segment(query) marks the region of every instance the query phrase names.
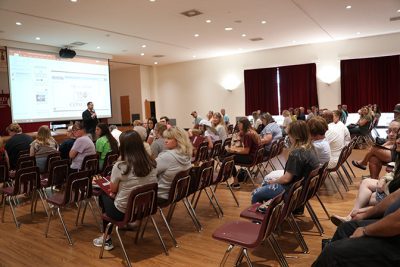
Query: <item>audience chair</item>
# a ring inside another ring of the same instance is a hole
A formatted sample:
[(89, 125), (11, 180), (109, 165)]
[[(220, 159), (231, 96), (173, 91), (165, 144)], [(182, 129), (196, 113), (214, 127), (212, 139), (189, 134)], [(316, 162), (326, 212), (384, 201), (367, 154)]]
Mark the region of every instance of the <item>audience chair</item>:
[(89, 204), (96, 221), (97, 223), (97, 219), (91, 206), (89, 201), (92, 193), (92, 176), (90, 175), (90, 171), (81, 171), (70, 174), (67, 179), (66, 187), (64, 192), (58, 192), (49, 197), (47, 201), (52, 210), (49, 215), (45, 232), (45, 236), (47, 237), (52, 216), (53, 213), (56, 209), (61, 222), (66, 236), (70, 245), (73, 245), (73, 243), (64, 221), (63, 217), (61, 213), (61, 209), (71, 204), (78, 204), (78, 210), (76, 219), (75, 223), (77, 226), (82, 204), (85, 204), (84, 211), (83, 211), (81, 223), (83, 223), (84, 215), (86, 208), (87, 204)]
[(49, 154), (47, 157), (45, 170), (46, 170), (42, 175), (44, 174), (48, 174), (50, 170), (51, 161), (52, 162), (56, 160), (60, 160), (61, 159), (60, 152), (56, 151), (56, 152)]
[[(197, 230), (200, 231), (201, 226), (199, 226), (194, 214), (194, 210), (191, 204), (187, 199), (190, 183), (190, 169), (180, 172), (175, 176), (170, 188), (168, 200), (158, 205), (159, 210), (162, 218), (167, 228), (169, 234), (175, 246), (178, 247), (178, 244), (173, 234), (169, 223), (172, 218), (173, 206), (181, 200), (184, 204), (188, 213), (192, 220)], [(169, 221), (164, 215), (162, 209), (167, 207), (170, 206), (168, 214)]]
[(277, 169), (276, 168), (273, 163), (272, 160), (272, 159), (276, 157), (278, 152), (279, 146), (278, 140), (276, 140), (272, 142), (270, 150), (268, 156), (263, 157), (263, 163), (265, 163), (266, 164), (262, 166), (262, 175), (264, 176), (268, 174), (268, 166), (270, 166), (273, 171)]
[(80, 171), (89, 171), (89, 175), (92, 176), (97, 175), (98, 173), (98, 166), (99, 156), (98, 154), (94, 154), (92, 155), (88, 155), (84, 157)]
[(201, 163), (199, 162), (206, 161), (208, 158), (208, 142), (202, 142), (199, 146), (194, 160), (192, 160), (192, 164), (197, 165)]
[[(143, 238), (143, 236), (149, 217), (156, 231), (163, 248), (166, 255), (168, 255), (168, 252), (159, 230), (153, 216), (157, 211), (157, 193), (158, 183), (152, 183), (150, 184), (144, 185), (136, 187), (130, 193), (124, 218), (122, 221), (117, 221), (109, 217), (105, 214), (101, 215), (103, 219), (109, 222), (104, 233), (103, 238), (103, 243), (100, 251), (99, 258), (103, 258), (104, 246), (107, 234), (110, 228), (115, 227), (116, 233), (122, 249), (126, 262), (128, 266), (132, 266), (119, 232), (119, 229), (137, 221), (141, 221), (137, 230), (136, 243), (140, 232)], [(146, 222), (142, 228), (142, 221), (145, 220)]]
[(283, 206), (283, 200), (282, 198), (283, 194), (280, 194), (271, 201), (265, 215), (264, 213), (260, 224), (247, 221), (234, 221), (226, 223), (215, 230), (212, 236), (215, 239), (229, 244), (220, 264), (220, 266), (224, 266), (229, 255), (234, 247), (236, 246), (240, 248), (239, 254), (236, 261), (235, 266), (238, 266), (245, 256), (248, 265), (252, 266), (251, 260), (248, 253), (248, 250), (260, 246), (263, 240), (267, 240), (271, 246), (281, 265), (282, 266), (288, 266), (287, 262), (274, 237), (273, 232), (277, 226), (280, 218)]
[(28, 149), (26, 150), (20, 150), (17, 155), (17, 159), (21, 157), (28, 156), (30, 155), (30, 150)]
[(31, 156), (23, 154), (22, 156), (18, 158), (16, 165), (16, 171), (18, 171), (20, 169), (30, 167), (35, 167), (36, 165), (36, 161), (35, 156)]
[[(239, 207), (239, 203), (237, 198), (233, 191), (231, 186), (228, 181), (228, 179), (232, 177), (232, 174), (234, 166), (234, 156), (233, 155), (225, 157), (219, 170), (218, 174), (214, 179), (212, 184), (214, 185), (214, 189), (213, 190), (215, 194), (217, 188), (220, 183), (226, 183), (226, 184), (232, 195), (235, 201), (237, 206)], [(223, 213), (222, 210), (221, 213)]]
[(218, 156), (220, 155), (223, 148), (222, 145), (222, 140), (218, 140), (213, 143), (213, 147), (210, 152), (209, 155), (208, 159), (211, 160), (211, 159), (216, 160), (218, 160)]
[(48, 197), (45, 189), (50, 187), (53, 192), (53, 186), (58, 186), (60, 187), (64, 185), (67, 180), (69, 168), (69, 160), (65, 159), (64, 160), (60, 159), (56, 160), (54, 160), (50, 161), (49, 170), (49, 174), (45, 177), (41, 177), (41, 188), (42, 192), (46, 198)]
[(17, 219), (15, 212), (15, 199), (20, 195), (26, 195), (31, 196), (31, 214), (33, 214), (34, 202), (38, 200), (36, 194), (39, 194), (40, 197), (45, 210), (47, 214), (46, 206), (45, 206), (42, 194), (39, 190), (40, 186), (40, 176), (38, 167), (34, 166), (35, 167), (20, 168), (16, 173), (13, 186), (11, 186), (0, 188), (0, 191), (2, 194), (3, 209), (2, 216), (2, 222), (4, 222), (5, 208), (6, 203), (5, 198), (7, 198), (13, 217), (15, 223), (17, 228), (19, 228), (20, 224)]
[(342, 184), (345, 189), (345, 191), (349, 191), (348, 185), (344, 179), (343, 175), (341, 174), (340, 169), (341, 166), (344, 162), (347, 155), (347, 147), (344, 147), (340, 154), (337, 164), (333, 167), (331, 168), (327, 168), (326, 170), (328, 174), (329, 179), (330, 179), (336, 188), (340, 195), (343, 200), (344, 198), (334, 178), (331, 174), (332, 173), (336, 173), (338, 178)]
[[(237, 164), (240, 168), (245, 170), (247, 174), (247, 179), (248, 177), (254, 186), (255, 186), (255, 180), (260, 172), (262, 176), (260, 167), (262, 167), (263, 160), (264, 154), (264, 149), (261, 145), (257, 150), (257, 151), (252, 163), (248, 164)], [(238, 171), (236, 177), (237, 178), (240, 172), (241, 171)]]
[[(223, 216), (223, 213), (218, 201), (216, 197), (215, 196), (214, 192), (211, 188), (211, 196), (207, 189), (211, 187), (213, 181), (214, 165), (214, 160), (208, 160), (210, 161), (203, 162), (198, 171), (199, 183), (195, 193), (194, 192), (193, 199), (194, 199), (197, 193), (197, 197), (195, 202), (194, 203), (193, 209), (195, 210), (196, 208), (202, 192), (203, 191), (205, 192), (212, 206), (218, 217)], [(215, 204), (214, 205), (213, 199), (215, 200)]]
[(10, 186), (10, 183), (9, 170), (8, 166), (6, 162), (0, 162), (0, 183), (1, 183), (3, 188), (7, 186)]
[[(281, 216), (279, 220), (278, 225), (282, 225), (284, 221), (287, 221), (290, 227), (294, 233), (297, 241), (302, 249), (303, 253), (308, 253), (308, 248), (302, 236), (299, 228), (297, 224), (294, 219), (293, 210), (295, 209), (301, 193), (302, 189), (303, 178), (293, 184), (290, 189), (284, 192), (284, 204)], [(264, 214), (254, 212), (261, 203), (255, 203), (250, 207), (242, 211), (240, 215), (242, 217), (253, 221), (257, 221), (261, 222), (264, 218)]]
[(116, 161), (118, 160), (119, 156), (119, 154), (118, 153), (110, 152), (108, 153), (107, 153), (105, 157), (102, 171), (103, 171), (109, 166), (113, 166)]

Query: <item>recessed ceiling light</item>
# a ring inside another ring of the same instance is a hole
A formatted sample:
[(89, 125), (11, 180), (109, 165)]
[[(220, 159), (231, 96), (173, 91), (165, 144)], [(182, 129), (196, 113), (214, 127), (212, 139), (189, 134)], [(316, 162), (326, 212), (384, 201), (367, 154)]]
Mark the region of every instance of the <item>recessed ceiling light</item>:
[(98, 46), (95, 48), (99, 49), (102, 47)]
[(205, 23), (209, 23), (213, 22), (209, 19), (205, 21), (207, 22)]
[(240, 35), (243, 37), (244, 37), (248, 36), (245, 34)]
[(141, 52), (140, 56), (144, 56), (146, 54), (142, 53)]
[(196, 58), (196, 55), (191, 56), (194, 58)]
[(199, 37), (199, 34), (194, 34), (194, 37)]
[(297, 43), (297, 41), (295, 40), (293, 40), (292, 43)]
[(143, 45), (140, 47), (145, 48), (146, 48), (146, 45)]
[(359, 35), (362, 33), (358, 32), (355, 34)]
[(234, 29), (231, 27), (225, 27), (225, 31), (232, 31)]
[(347, 9), (351, 9), (353, 7), (351, 5), (347, 5), (346, 8)]
[(400, 9), (398, 9), (397, 12), (400, 13)]
[(268, 23), (264, 20), (260, 22), (263, 24), (265, 24)]
[(148, 0), (151, 2), (155, 2), (157, 0)]
[(159, 64), (157, 63), (159, 62), (154, 62), (155, 65)]
[(37, 37), (34, 39), (39, 40), (40, 40), (40, 37)]
[(75, 3), (76, 2), (78, 1), (76, 0), (70, 0), (70, 1)]
[(21, 26), (23, 24), (20, 22), (16, 22), (16, 25)]

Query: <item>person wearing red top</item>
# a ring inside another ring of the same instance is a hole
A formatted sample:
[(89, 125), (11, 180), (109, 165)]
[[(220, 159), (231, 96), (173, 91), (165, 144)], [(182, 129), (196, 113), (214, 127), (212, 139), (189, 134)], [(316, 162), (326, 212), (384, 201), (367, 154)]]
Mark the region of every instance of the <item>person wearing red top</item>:
[[(240, 146), (233, 146), (226, 148), (227, 152), (234, 155), (234, 160), (235, 164), (250, 164), (252, 163), (257, 152), (258, 147), (260, 143), (260, 138), (256, 131), (252, 128), (249, 120), (245, 116), (239, 120), (238, 125), (240, 140)], [(233, 185), (234, 188), (240, 188), (240, 186), (235, 178), (235, 182)], [(234, 167), (233, 174), (236, 178), (236, 170)]]

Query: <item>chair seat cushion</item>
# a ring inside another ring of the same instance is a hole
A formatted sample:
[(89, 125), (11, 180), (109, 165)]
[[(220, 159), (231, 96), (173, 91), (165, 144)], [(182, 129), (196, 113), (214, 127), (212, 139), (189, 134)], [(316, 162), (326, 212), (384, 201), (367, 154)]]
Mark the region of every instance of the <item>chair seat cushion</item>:
[(124, 221), (117, 221), (107, 216), (106, 213), (103, 213), (102, 215), (102, 219), (107, 221), (110, 222), (116, 226), (120, 227), (124, 227), (128, 224)]
[(257, 210), (257, 208), (262, 204), (260, 203), (256, 203), (245, 209), (240, 213), (240, 217), (245, 218), (251, 220), (259, 221), (261, 222), (264, 218), (265, 215), (263, 213), (255, 211)]
[(54, 205), (61, 206), (65, 204), (64, 201), (64, 193), (58, 192), (54, 194), (47, 199), (47, 202)]
[(213, 238), (224, 242), (237, 245), (242, 247), (249, 248), (253, 248), (258, 246), (261, 241), (258, 237), (260, 233), (261, 228), (261, 224), (257, 224), (246, 221), (232, 221), (225, 224), (215, 230), (213, 234)]
[(0, 191), (7, 195), (13, 195), (14, 189), (14, 187), (6, 187), (4, 188), (0, 188)]

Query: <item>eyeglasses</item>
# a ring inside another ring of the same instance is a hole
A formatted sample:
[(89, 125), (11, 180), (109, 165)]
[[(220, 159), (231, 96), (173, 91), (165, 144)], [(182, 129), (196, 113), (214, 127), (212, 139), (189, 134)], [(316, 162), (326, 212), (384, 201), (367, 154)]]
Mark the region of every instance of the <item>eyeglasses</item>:
[(388, 135), (391, 131), (391, 133), (396, 133), (400, 130), (397, 128), (388, 128), (388, 130), (386, 130), (386, 132)]

